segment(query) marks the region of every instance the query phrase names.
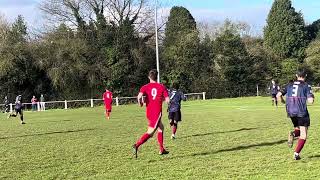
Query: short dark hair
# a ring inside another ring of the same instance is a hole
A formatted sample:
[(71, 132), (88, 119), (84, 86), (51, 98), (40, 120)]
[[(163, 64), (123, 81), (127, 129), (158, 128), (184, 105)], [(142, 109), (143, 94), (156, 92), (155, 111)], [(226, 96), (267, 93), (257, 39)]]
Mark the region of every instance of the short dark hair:
[(172, 83), (172, 88), (176, 89), (177, 91), (179, 88), (179, 83), (175, 82)]
[(156, 81), (157, 79), (158, 73), (156, 69), (152, 69), (151, 71), (150, 69), (148, 76), (151, 80)]
[(307, 74), (306, 70), (303, 68), (299, 69), (298, 69), (296, 74), (297, 76), (302, 78), (306, 78)]

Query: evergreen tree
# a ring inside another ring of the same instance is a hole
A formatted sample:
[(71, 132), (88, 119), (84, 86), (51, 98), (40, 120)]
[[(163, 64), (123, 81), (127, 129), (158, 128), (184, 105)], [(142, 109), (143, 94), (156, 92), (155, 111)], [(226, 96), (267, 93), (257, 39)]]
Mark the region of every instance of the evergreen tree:
[(304, 21), (301, 13), (296, 11), (292, 5), (291, 0), (275, 0), (269, 13), (267, 20), (267, 24), (265, 28), (264, 27), (264, 32), (265, 46), (270, 49), (278, 56), (283, 59), (288, 58), (296, 58), (303, 59), (304, 53), (304, 49), (307, 44), (307, 38)]
[(164, 49), (162, 54), (162, 58), (164, 62), (165, 66), (165, 78), (169, 84), (176, 82), (180, 84), (181, 89), (188, 91), (190, 90), (192, 82), (195, 81), (198, 76), (200, 64), (200, 59), (199, 50), (200, 46), (199, 33), (196, 27), (196, 23), (194, 19), (190, 13), (186, 8), (182, 7), (173, 7), (170, 12), (165, 32)]
[(222, 77), (225, 81), (225, 86), (230, 96), (240, 96), (246, 94), (254, 89), (255, 85), (251, 81), (251, 75), (253, 68), (253, 63), (250, 58), (246, 50), (244, 43), (242, 42), (239, 34), (233, 34), (230, 29), (226, 29), (223, 33), (218, 36), (213, 43), (213, 49), (214, 57), (213, 59), (217, 70), (219, 70), (222, 75)]

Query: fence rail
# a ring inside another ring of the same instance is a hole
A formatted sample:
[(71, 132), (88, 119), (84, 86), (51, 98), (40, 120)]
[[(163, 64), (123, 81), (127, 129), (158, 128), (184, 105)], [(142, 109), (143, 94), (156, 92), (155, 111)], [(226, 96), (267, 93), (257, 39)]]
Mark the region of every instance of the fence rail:
[[(65, 109), (83, 107), (90, 107), (92, 108), (96, 106), (100, 106), (103, 105), (103, 99), (86, 99), (84, 100), (72, 100), (56, 101), (52, 101), (44, 102), (45, 104), (46, 109)], [(137, 102), (136, 97), (116, 97), (114, 98), (113, 99), (113, 104), (117, 106), (122, 105), (128, 104), (132, 104)], [(206, 100), (206, 92), (201, 92), (203, 93), (191, 93), (185, 94), (188, 100)], [(32, 106), (32, 103), (23, 103), (25, 111), (26, 110), (30, 110)], [(41, 106), (40, 102), (37, 102), (36, 107), (36, 111), (41, 111)], [(9, 111), (13, 113), (14, 104), (10, 102), (9, 107)], [(2, 110), (5, 105), (0, 103), (0, 108), (1, 106)]]

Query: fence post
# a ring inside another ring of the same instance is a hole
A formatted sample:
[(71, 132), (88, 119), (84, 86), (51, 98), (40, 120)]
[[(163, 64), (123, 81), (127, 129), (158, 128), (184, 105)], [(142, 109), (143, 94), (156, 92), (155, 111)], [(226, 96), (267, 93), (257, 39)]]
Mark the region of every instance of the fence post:
[(203, 100), (206, 100), (206, 92), (203, 92)]
[(91, 107), (93, 108), (94, 107), (93, 100), (92, 98), (91, 100)]
[(13, 111), (13, 105), (14, 104), (10, 103), (10, 113), (14, 112)]
[(40, 111), (40, 102), (37, 102), (37, 111)]
[(65, 109), (67, 109), (67, 100), (65, 100)]
[(259, 85), (257, 85), (256, 88), (257, 92), (257, 96), (259, 96)]
[(120, 98), (116, 97), (116, 106), (119, 106), (119, 99)]

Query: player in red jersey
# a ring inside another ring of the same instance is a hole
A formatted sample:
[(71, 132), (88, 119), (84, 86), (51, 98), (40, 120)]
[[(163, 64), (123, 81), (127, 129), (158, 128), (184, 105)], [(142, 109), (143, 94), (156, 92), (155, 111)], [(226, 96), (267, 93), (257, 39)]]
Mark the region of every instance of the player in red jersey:
[(105, 108), (105, 114), (107, 119), (110, 119), (110, 114), (112, 110), (112, 99), (113, 97), (112, 92), (107, 89), (106, 90), (103, 95), (103, 97)]
[(137, 98), (138, 98), (138, 103), (143, 107), (143, 96), (145, 96), (146, 111), (146, 115), (148, 120), (148, 129), (146, 133), (142, 135), (138, 141), (133, 146), (134, 154), (137, 159), (138, 148), (150, 138), (153, 136), (156, 131), (158, 131), (157, 136), (158, 141), (160, 148), (159, 155), (168, 154), (169, 152), (165, 150), (163, 143), (163, 134), (164, 128), (163, 124), (161, 120), (162, 114), (162, 104), (164, 99), (168, 105), (170, 101), (167, 90), (165, 86), (161, 84), (156, 82), (157, 77), (158, 73), (156, 70), (150, 70), (148, 77), (151, 83), (146, 84), (141, 88)]

